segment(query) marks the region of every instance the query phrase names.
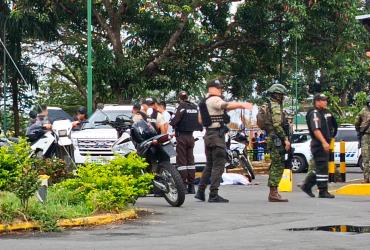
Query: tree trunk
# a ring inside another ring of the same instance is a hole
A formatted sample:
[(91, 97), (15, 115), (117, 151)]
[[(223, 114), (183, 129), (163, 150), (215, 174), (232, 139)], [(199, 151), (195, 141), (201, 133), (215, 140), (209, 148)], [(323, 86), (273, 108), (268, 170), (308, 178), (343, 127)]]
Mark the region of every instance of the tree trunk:
[(19, 107), (19, 103), (18, 99), (19, 93), (19, 88), (17, 78), (12, 78), (11, 82), (12, 96), (12, 105), (14, 124), (14, 132), (15, 137), (18, 137), (20, 134), (20, 126)]
[(347, 94), (347, 90), (343, 90), (343, 93), (342, 91), (340, 98), (341, 96), (340, 105), (342, 107), (348, 106), (347, 105), (347, 99), (348, 95)]

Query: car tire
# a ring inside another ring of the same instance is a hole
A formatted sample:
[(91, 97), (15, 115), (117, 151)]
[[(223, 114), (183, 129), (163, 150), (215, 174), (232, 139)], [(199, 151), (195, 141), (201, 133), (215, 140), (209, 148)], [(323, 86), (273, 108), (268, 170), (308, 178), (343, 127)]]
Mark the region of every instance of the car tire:
[(306, 170), (307, 169), (307, 165), (305, 157), (300, 155), (294, 155), (292, 161), (292, 172), (295, 173), (300, 173)]
[(363, 171), (364, 168), (363, 161), (362, 157), (360, 155), (360, 158), (359, 158), (357, 166)]

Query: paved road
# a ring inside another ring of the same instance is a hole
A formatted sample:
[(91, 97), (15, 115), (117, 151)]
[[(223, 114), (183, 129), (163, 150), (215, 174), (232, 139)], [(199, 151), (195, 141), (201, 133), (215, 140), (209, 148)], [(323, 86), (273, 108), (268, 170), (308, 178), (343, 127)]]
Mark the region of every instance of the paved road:
[[(291, 201), (287, 203), (267, 203), (267, 197), (266, 176), (258, 176), (256, 181), (260, 184), (248, 187), (240, 186), (226, 186), (221, 188), (221, 194), (230, 199), (230, 204), (212, 204), (195, 201), (192, 196), (188, 196), (185, 205), (180, 208), (168, 207), (165, 201), (159, 198), (144, 198), (139, 200), (138, 206), (154, 209), (155, 213), (125, 224), (118, 224), (85, 230), (71, 230), (60, 233), (46, 234), (31, 234), (11, 236), (0, 236), (0, 250), (21, 249), (33, 250), (46, 249), (152, 249), (213, 249), (339, 249), (369, 249), (370, 243), (370, 235), (322, 232), (292, 232), (286, 230), (295, 227), (304, 227), (342, 224), (357, 225), (370, 225), (370, 197), (349, 197), (342, 196), (332, 200), (309, 198), (295, 187), (293, 193), (283, 194)], [(348, 178), (362, 178), (360, 173), (351, 173)], [(305, 175), (295, 175), (296, 184), (300, 182)]]

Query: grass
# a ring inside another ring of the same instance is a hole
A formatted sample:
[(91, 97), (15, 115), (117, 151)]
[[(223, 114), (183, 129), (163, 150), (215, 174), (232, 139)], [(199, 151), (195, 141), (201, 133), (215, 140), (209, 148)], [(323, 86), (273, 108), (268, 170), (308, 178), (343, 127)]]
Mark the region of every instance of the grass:
[(64, 190), (58, 190), (51, 188), (48, 191), (48, 201), (44, 204), (40, 203), (34, 196), (29, 202), (29, 205), (26, 211), (22, 207), (20, 201), (13, 193), (5, 192), (0, 192), (0, 223), (5, 224), (24, 221), (35, 221), (39, 222), (43, 231), (55, 231), (59, 229), (56, 224), (58, 219), (68, 219), (93, 215), (93, 211), (87, 206), (85, 202), (76, 200), (72, 192)]

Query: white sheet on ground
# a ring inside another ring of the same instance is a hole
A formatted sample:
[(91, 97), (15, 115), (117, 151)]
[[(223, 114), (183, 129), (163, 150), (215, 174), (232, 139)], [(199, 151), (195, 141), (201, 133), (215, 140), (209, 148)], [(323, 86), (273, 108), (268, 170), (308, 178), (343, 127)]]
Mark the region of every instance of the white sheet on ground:
[(247, 177), (244, 176), (240, 174), (232, 173), (224, 173), (223, 172), (222, 177), (223, 183), (222, 181), (221, 185), (249, 185), (250, 183)]

